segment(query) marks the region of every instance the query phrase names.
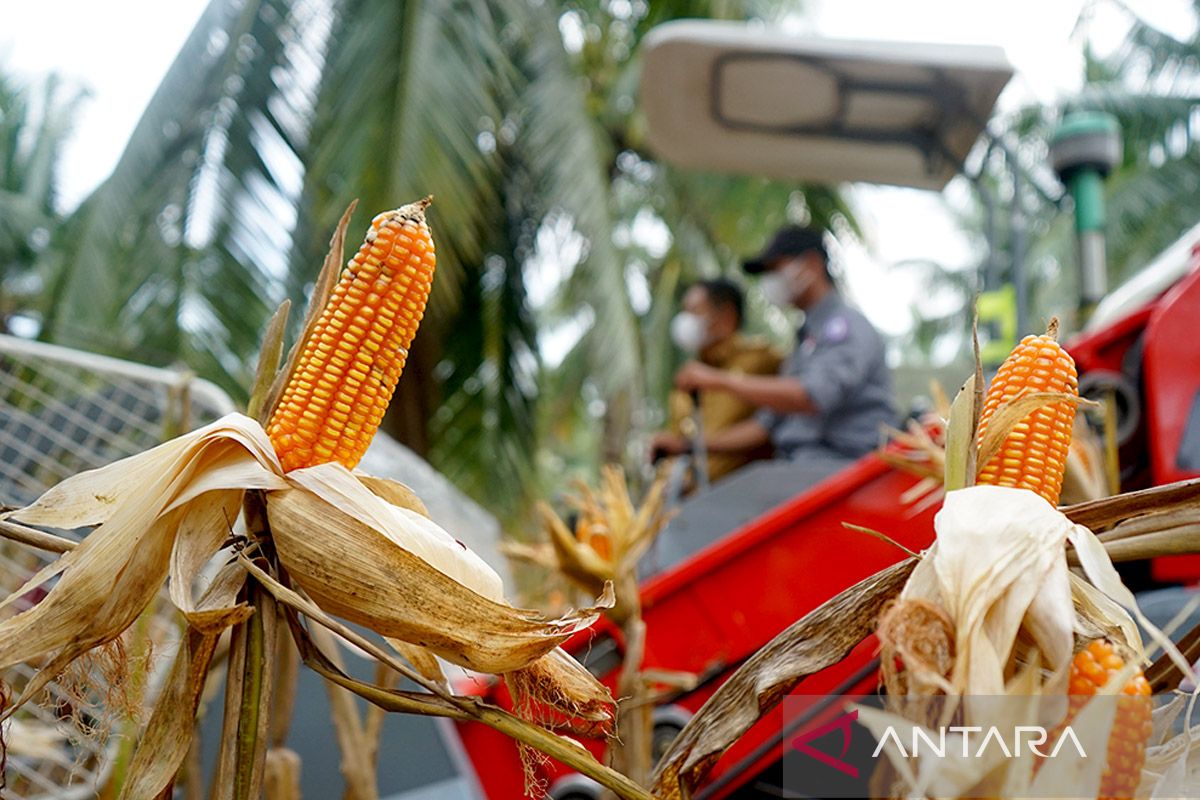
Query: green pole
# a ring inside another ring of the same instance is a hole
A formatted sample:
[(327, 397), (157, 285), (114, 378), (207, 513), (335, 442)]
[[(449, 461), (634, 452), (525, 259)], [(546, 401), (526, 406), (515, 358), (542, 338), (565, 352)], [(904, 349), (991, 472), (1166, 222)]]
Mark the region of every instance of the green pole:
[(1080, 169), (1072, 174), (1067, 181), (1067, 188), (1074, 201), (1075, 225), (1077, 233), (1081, 235), (1090, 231), (1103, 231), (1105, 227), (1105, 207), (1103, 185), (1104, 179), (1097, 169)]
[(1082, 323), (1107, 292), (1107, 272), (1104, 229), (1105, 225), (1104, 179), (1121, 160), (1120, 128), (1116, 119), (1109, 114), (1096, 112), (1075, 112), (1066, 116), (1051, 138), (1050, 153), (1052, 164), (1073, 200), (1080, 266), (1080, 293), (1078, 310)]

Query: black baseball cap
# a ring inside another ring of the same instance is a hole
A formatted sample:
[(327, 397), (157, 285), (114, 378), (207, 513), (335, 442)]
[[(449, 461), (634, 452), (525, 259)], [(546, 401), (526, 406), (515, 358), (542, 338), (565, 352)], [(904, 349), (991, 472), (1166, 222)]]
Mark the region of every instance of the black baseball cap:
[(771, 262), (781, 257), (801, 255), (812, 250), (818, 251), (824, 260), (828, 260), (827, 252), (824, 243), (824, 231), (814, 228), (792, 225), (780, 229), (762, 252), (753, 258), (744, 262), (743, 267), (748, 274), (758, 274), (767, 270)]

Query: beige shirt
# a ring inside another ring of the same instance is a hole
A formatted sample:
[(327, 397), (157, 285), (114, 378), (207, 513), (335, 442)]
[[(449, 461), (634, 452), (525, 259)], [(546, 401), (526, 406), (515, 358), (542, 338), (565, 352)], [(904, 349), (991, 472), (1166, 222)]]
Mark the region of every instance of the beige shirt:
[[(699, 360), (716, 368), (742, 374), (773, 375), (778, 373), (783, 358), (776, 349), (760, 339), (735, 334), (727, 339), (706, 348), (701, 352)], [(700, 420), (706, 436), (729, 427), (750, 417), (757, 407), (728, 392), (709, 390), (700, 393)], [(772, 457), (770, 448), (755, 451), (724, 453), (708, 453), (708, 478), (714, 481), (756, 459)], [(692, 437), (690, 419), (693, 409), (691, 398), (685, 392), (673, 391), (669, 399), (669, 429), (674, 433)]]

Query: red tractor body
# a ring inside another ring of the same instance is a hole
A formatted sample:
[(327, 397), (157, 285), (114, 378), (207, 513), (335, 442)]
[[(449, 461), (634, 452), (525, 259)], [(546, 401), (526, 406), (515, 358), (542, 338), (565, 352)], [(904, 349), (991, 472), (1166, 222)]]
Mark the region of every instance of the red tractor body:
[[(809, 486), (780, 502), (770, 502), (771, 466), (751, 467), (685, 504), (680, 518), (664, 534), (669, 540), (664, 562), (641, 586), (647, 630), (645, 668), (693, 672), (701, 681), (696, 689), (665, 700), (655, 711), (656, 735), (666, 741), (750, 655), (795, 621), (836, 594), (902, 558), (903, 552), (889, 543), (843, 526), (844, 522), (883, 532), (908, 548), (918, 551), (932, 543), (935, 505), (904, 497), (918, 480), (871, 455), (823, 476), (811, 468), (797, 472), (795, 486)], [(1093, 394), (1118, 393), (1123, 490), (1200, 476), (1200, 305), (1200, 235), (1180, 278), (1162, 293), (1066, 343), (1078, 364), (1082, 391)], [(788, 732), (781, 708), (774, 709), (720, 760), (697, 797), (719, 798), (737, 795), (779, 759)], [(468, 722), (457, 729), (488, 800), (508, 800), (525, 796), (525, 776), (513, 741), (482, 725)], [(876, 645), (873, 637), (854, 649), (845, 660), (804, 681), (794, 692), (803, 695), (841, 695), (873, 690), (876, 684)], [(569, 641), (566, 647), (612, 689), (623, 653), (619, 630), (603, 621)], [(558, 800), (598, 798), (600, 787), (551, 760), (537, 767), (537, 779)], [(1155, 560), (1152, 573), (1159, 582), (1200, 581), (1200, 556), (1179, 556)], [(714, 534), (730, 507), (758, 499), (766, 510)], [(482, 688), (491, 701), (510, 706), (504, 685), (497, 683)], [(583, 742), (602, 759), (603, 741)]]

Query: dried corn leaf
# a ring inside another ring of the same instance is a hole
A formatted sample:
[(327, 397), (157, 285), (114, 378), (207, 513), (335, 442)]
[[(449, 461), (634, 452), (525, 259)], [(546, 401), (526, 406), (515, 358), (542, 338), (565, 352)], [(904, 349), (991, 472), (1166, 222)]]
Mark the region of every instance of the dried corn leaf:
[[(173, 572), (173, 596), (186, 614), (195, 611), (189, 592), (200, 566), (217, 548), (229, 529), (228, 511), (239, 504), (243, 488), (275, 488), (286, 485), (277, 473), (277, 460), (260, 425), (241, 415), (232, 415), (131, 458), (69, 478), (11, 517), (22, 522), (68, 528), (100, 524), (78, 547), (60, 557), (62, 576), (42, 602), (0, 624), (0, 667), (51, 655), (51, 660), (28, 686), (17, 706), (80, 654), (121, 634), (156, 595), (168, 573)], [(179, 558), (173, 561), (173, 552), (181, 531), (187, 532)], [(199, 536), (196, 526), (202, 521), (220, 526)]]
[(278, 307), (268, 322), (262, 341), (258, 362), (247, 408), (247, 415), (265, 424), (273, 409), (266, 407), (272, 386), (279, 369), (291, 304), (291, 300), (285, 299)]
[(601, 557), (589, 544), (581, 543), (554, 511), (547, 504), (539, 502), (537, 508), (548, 534), (562, 572), (590, 593), (596, 593), (606, 580), (611, 580), (613, 573), (612, 563)]
[(999, 407), (988, 423), (984, 437), (979, 446), (977, 472), (981, 471), (997, 454), (1014, 428), (1033, 412), (1045, 406), (1066, 403), (1088, 407), (1099, 407), (1097, 403), (1070, 393), (1060, 392), (1030, 392), (1019, 396)]
[[(287, 537), (304, 530), (306, 523), (319, 518), (299, 519), (284, 509), (295, 503), (303, 503), (299, 496), (307, 494), (320, 502), (306, 505), (313, 513), (357, 520), (375, 534), (370, 540), (380, 537), (403, 549), (445, 575), (487, 598), (502, 602), (504, 598), (502, 581), (498, 575), (476, 554), (422, 514), (388, 502), (371, 490), (341, 464), (334, 462), (288, 472), (288, 481), (300, 491), (273, 492), (268, 498), (268, 512), (276, 538)], [(343, 552), (346, 548), (335, 539), (324, 542), (335, 549), (329, 552)], [(283, 520), (286, 530), (282, 533), (276, 530), (275, 521), (277, 517)], [(404, 573), (398, 573), (388, 577), (394, 581)]]
[(650, 487), (638, 508), (629, 530), (615, 560), (617, 573), (634, 569), (637, 563), (647, 551), (659, 533), (669, 520), (670, 514), (664, 510), (665, 495), (668, 473), (661, 472)]
[(382, 499), (393, 505), (413, 511), (427, 518), (431, 518), (429, 511), (425, 505), (410, 487), (403, 483), (391, 479), (375, 477), (355, 469), (353, 473), (356, 478), (373, 493)]
[(560, 563), (551, 544), (547, 542), (531, 544), (523, 542), (507, 541), (502, 541), (498, 547), (500, 553), (510, 559), (535, 565), (548, 570), (558, 569)]
[(1068, 535), (1079, 557), (1080, 563), (1089, 580), (1102, 592), (1130, 613), (1147, 632), (1151, 638), (1171, 659), (1184, 676), (1195, 680), (1195, 674), (1187, 660), (1172, 641), (1141, 612), (1133, 595), (1123, 583), (1103, 545), (1091, 530), (1084, 526), (1076, 524), (1072, 526)]
[(1132, 651), (1139, 662), (1146, 657), (1139, 628), (1126, 610), (1094, 585), (1071, 572), (1069, 576), (1073, 602), (1076, 609), (1076, 633), (1086, 639), (1105, 638), (1122, 643)]
[(107, 521), (131, 500), (138, 506), (167, 510), (195, 497), (195, 492), (185, 492), (198, 469), (210, 465), (219, 454), (208, 449), (214, 446), (222, 452), (232, 444), (239, 444), (264, 469), (248, 471), (255, 477), (252, 485), (243, 488), (282, 488), (285, 484), (277, 477), (280, 470), (272, 447), (261, 426), (241, 414), (230, 414), (204, 427), (143, 452), (97, 469), (77, 474), (55, 485), (30, 506), (8, 514), (9, 518), (25, 523), (68, 529), (99, 525)]
[[(196, 723), (195, 713), (204, 685), (209, 663), (217, 642), (218, 634), (190, 629), (178, 651), (171, 671), (156, 703), (150, 720), (138, 743), (120, 796), (121, 800), (136, 800), (140, 798), (157, 797), (174, 779), (190, 748)], [(229, 620), (229, 624), (244, 620), (250, 611), (244, 608), (239, 618)]]
[(267, 508), (278, 555), (292, 578), (326, 611), (370, 628), (383, 635), (416, 644), (453, 663), (482, 672), (504, 673), (526, 666), (596, 619), (598, 610), (588, 609), (551, 621), (537, 612), (517, 609), (504, 602), (500, 580), (480, 559), (423, 516), (387, 503), (363, 487), (348, 471), (335, 464), (290, 472), (289, 478), (305, 488), (269, 493)]
[(786, 629), (753, 655), (724, 683), (685, 726), (655, 769), (653, 793), (660, 800), (688, 797), (725, 751), (806, 677), (841, 660), (874, 630), (876, 619), (885, 604), (898, 593), (918, 562), (909, 558), (846, 589)]
[(953, 401), (947, 426), (944, 485), (948, 491), (956, 490), (973, 484), (977, 461), (975, 435), (974, 406), (976, 397), (976, 378), (973, 374), (965, 382)]

